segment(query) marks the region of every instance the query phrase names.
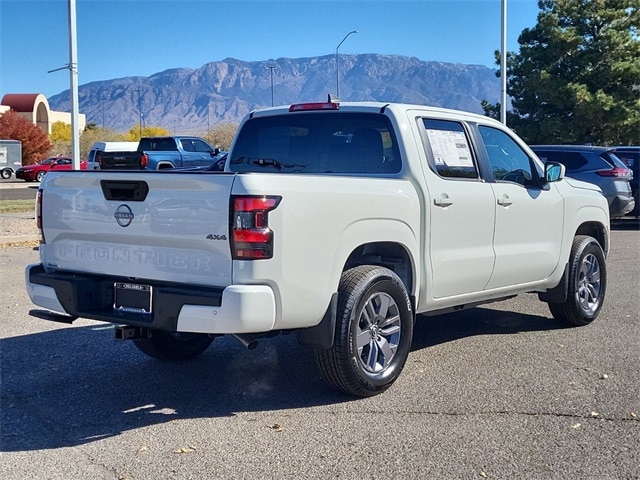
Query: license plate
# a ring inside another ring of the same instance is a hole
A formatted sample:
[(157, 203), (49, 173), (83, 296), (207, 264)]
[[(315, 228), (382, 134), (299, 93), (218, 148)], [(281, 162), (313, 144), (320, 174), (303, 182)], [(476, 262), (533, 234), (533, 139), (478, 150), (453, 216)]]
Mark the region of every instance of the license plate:
[(147, 314), (151, 314), (152, 298), (152, 286), (148, 285), (119, 282), (114, 282), (114, 303), (113, 308), (118, 311)]

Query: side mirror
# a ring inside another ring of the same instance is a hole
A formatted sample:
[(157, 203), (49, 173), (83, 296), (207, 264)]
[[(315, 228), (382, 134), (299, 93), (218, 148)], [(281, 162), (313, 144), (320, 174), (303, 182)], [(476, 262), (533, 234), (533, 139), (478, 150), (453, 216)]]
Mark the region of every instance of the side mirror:
[(216, 156), (219, 155), (220, 151), (221, 150), (217, 147), (215, 147), (212, 153), (212, 156)]
[(563, 164), (555, 162), (547, 162), (544, 169), (545, 175), (545, 180), (547, 183), (556, 182), (565, 178), (566, 168)]

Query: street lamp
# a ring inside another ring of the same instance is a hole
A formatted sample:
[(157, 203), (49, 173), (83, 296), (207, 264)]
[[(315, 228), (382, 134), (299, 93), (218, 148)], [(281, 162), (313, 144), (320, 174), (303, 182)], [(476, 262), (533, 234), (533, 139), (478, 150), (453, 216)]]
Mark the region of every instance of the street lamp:
[(346, 39), (351, 35), (355, 33), (360, 33), (356, 30), (354, 30), (345, 35), (341, 42), (337, 45), (336, 50), (336, 95), (339, 99), (340, 98), (339, 89), (339, 63), (338, 50), (339, 48)]
[(270, 70), (271, 86), (271, 106), (274, 106), (274, 88), (273, 71), (275, 67), (276, 66), (267, 66), (266, 68)]
[(140, 138), (142, 138), (142, 127), (143, 117), (142, 108), (141, 104), (142, 94), (140, 89), (138, 89), (138, 98), (139, 118), (139, 126)]

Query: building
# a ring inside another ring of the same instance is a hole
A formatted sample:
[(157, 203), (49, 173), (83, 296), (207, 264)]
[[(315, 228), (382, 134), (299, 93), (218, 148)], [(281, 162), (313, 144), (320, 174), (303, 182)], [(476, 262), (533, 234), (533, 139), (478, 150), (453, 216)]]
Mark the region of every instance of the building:
[[(43, 94), (33, 93), (23, 93), (21, 94), (5, 94), (0, 103), (0, 114), (10, 110), (14, 111), (42, 129), (44, 133), (51, 134), (52, 123), (61, 122), (71, 125), (71, 112), (66, 112), (52, 111), (49, 106), (47, 98)], [(80, 134), (86, 128), (86, 118), (85, 114), (78, 114), (78, 129)]]

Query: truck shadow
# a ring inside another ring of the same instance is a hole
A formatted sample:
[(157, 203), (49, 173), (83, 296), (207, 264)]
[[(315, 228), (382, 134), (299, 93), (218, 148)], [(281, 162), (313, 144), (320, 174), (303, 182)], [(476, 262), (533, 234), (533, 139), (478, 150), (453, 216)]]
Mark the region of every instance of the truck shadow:
[(415, 325), (412, 351), (454, 341), (460, 339), (478, 335), (507, 335), (525, 332), (546, 331), (569, 328), (563, 324), (555, 320), (551, 316), (547, 317), (537, 315), (517, 313), (510, 311), (500, 311), (487, 308), (479, 307), (463, 311), (431, 317), (418, 317)]
[[(4, 452), (49, 449), (81, 445), (118, 435), (122, 432), (181, 419), (232, 416), (239, 412), (261, 412), (321, 406), (357, 401), (377, 401), (356, 399), (332, 390), (323, 383), (314, 364), (312, 352), (298, 344), (295, 335), (285, 335), (262, 341), (258, 349), (249, 352), (231, 337), (217, 338), (205, 353), (192, 361), (177, 363), (160, 362), (146, 357), (130, 343), (115, 341), (112, 327), (97, 325), (49, 330), (45, 332), (0, 340), (1, 391), (0, 450)], [(550, 318), (478, 308), (474, 310), (426, 319), (417, 323), (413, 346), (415, 350), (475, 335), (498, 335), (559, 328)]]

